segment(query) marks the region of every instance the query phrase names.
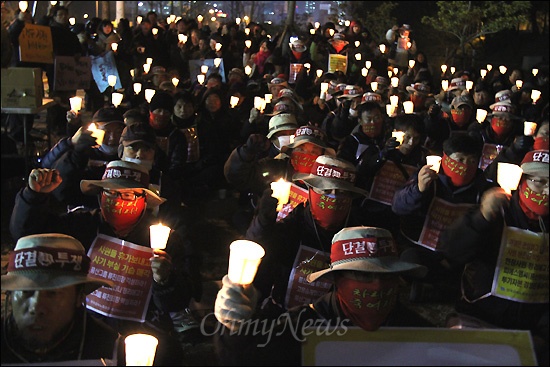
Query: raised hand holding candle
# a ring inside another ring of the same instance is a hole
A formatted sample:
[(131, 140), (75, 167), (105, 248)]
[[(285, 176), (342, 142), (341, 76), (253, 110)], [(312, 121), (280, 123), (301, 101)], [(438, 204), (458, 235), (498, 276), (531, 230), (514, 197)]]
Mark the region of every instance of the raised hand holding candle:
[(431, 166), (430, 169), (431, 169), (436, 172), (439, 172), (441, 161), (442, 157), (434, 155), (430, 155), (426, 157), (427, 164)]
[(286, 181), (281, 178), (277, 181), (270, 184), (271, 188), (273, 192), (272, 197), (276, 198), (278, 199), (277, 212), (281, 211), (284, 205), (284, 204), (288, 203), (291, 187), (291, 182)]
[(78, 112), (82, 107), (82, 98), (77, 96), (69, 98), (70, 102), (71, 110), (75, 112)]
[(126, 366), (152, 366), (158, 344), (158, 339), (152, 335), (144, 334), (130, 334), (125, 339), (125, 354)]
[(497, 181), (500, 186), (509, 194), (516, 189), (523, 173), (523, 171), (521, 167), (515, 164), (508, 163), (498, 162), (497, 171)]
[(247, 240), (235, 240), (230, 245), (230, 252), (228, 268), (228, 278), (233, 283), (243, 285), (247, 285), (252, 283), (257, 272), (257, 270), (265, 253), (264, 248), (255, 242)]
[(105, 133), (105, 131), (97, 128), (95, 124), (96, 123), (90, 123), (89, 127), (88, 125), (88, 130), (91, 131), (91, 136), (97, 139), (96, 140), (97, 145), (101, 145), (103, 141)]
[(535, 122), (524, 121), (524, 135), (527, 136), (531, 136), (535, 135), (535, 132), (537, 127), (537, 123)]
[(395, 137), (397, 141), (401, 144), (403, 143), (403, 139), (404, 139), (405, 132), (401, 131), (392, 131), (392, 137)]
[(171, 228), (163, 225), (161, 223), (152, 225), (150, 227), (150, 245), (152, 249), (165, 249), (169, 236), (170, 236)]

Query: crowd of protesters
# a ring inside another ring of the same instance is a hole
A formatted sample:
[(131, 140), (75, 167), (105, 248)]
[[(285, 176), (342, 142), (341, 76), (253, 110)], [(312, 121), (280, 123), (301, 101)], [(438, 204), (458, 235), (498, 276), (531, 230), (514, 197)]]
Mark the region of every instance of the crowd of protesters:
[[(35, 23), (52, 27), (54, 55), (102, 57), (112, 53), (122, 88), (101, 90), (93, 79), (85, 93), (84, 108), (93, 115), (92, 122), (106, 134), (98, 143), (79, 112), (71, 111), (68, 92), (56, 93), (53, 83), (53, 68), (44, 66), (57, 107), (48, 113), (48, 126), (60, 138), (28, 176), (27, 183), (16, 196), (10, 223), (10, 233), (16, 243), (2, 287), (11, 294), (12, 313), (2, 319), (2, 361), (13, 363), (120, 357), (117, 336), (140, 332), (153, 334), (160, 340), (156, 365), (179, 365), (183, 357), (177, 334), (199, 327), (188, 309), (191, 299), (201, 300), (202, 251), (191, 241), (200, 206), (221, 190), (230, 190), (239, 201), (231, 223), (242, 238), (260, 243), (267, 251), (252, 285), (237, 285), (226, 275), (212, 309), (219, 326), (239, 335), (221, 332), (215, 339), (220, 364), (300, 363), (299, 351), (289, 336), (276, 339), (268, 349), (257, 349), (258, 338), (237, 333), (247, 320), (275, 320), (286, 314), (291, 321), (304, 312), (308, 319), (322, 319), (334, 326), (353, 325), (372, 332), (382, 326), (419, 326), (401, 313), (398, 293), (407, 290), (410, 303), (442, 302), (454, 305), (457, 317), (471, 317), (482, 327), (530, 330), (539, 363), (548, 363), (548, 281), (549, 175), (548, 70), (489, 70), (485, 67), (441, 71), (429, 63), (409, 24), (394, 25), (385, 36), (388, 49), (383, 51), (360, 20), (341, 27), (329, 21), (305, 34), (270, 34), (258, 23), (224, 23), (215, 28), (186, 17), (169, 22), (151, 11), (132, 27), (126, 18), (117, 22), (96, 18), (70, 26), (66, 7), (51, 5), (49, 14)], [(90, 252), (100, 239), (149, 249), (149, 226), (160, 221), (172, 228), (166, 249), (152, 249), (147, 260), (152, 292), (140, 322), (81, 308), (87, 296), (99, 287), (119, 287), (107, 281), (85, 290)], [(20, 12), (7, 29), (11, 55), (2, 66), (33, 66), (20, 60), (16, 41), (26, 23), (36, 22), (25, 12)], [(281, 211), (270, 184), (281, 179), (291, 182), (302, 199)], [(69, 319), (47, 324), (56, 297), (70, 286)], [(95, 352), (82, 347), (87, 332), (85, 314), (102, 326), (92, 325), (95, 336), (103, 332), (107, 339)], [(518, 184), (510, 190), (502, 185), (501, 162), (522, 168)], [(73, 272), (59, 264), (67, 253), (87, 263)], [(52, 211), (52, 200), (67, 206), (67, 212)], [(113, 104), (113, 91), (123, 93), (122, 103)], [(37, 311), (38, 305), (50, 296), (50, 304)], [(426, 159), (438, 155), (440, 168)], [(38, 250), (41, 261), (31, 261)], [(537, 124), (529, 132), (526, 122)]]

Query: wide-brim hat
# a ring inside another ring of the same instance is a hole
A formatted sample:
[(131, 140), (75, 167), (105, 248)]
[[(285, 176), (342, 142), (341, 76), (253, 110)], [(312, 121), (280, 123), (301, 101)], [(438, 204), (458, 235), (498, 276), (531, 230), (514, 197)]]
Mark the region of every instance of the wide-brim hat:
[(280, 102), (283, 98), (287, 98), (294, 102), (297, 108), (298, 108), (303, 111), (303, 107), (301, 102), (296, 94), (293, 90), (288, 88), (285, 88), (280, 90), (278, 94), (274, 100), (276, 102)]
[(296, 119), (294, 115), (289, 113), (282, 113), (274, 116), (269, 120), (269, 128), (267, 136), (269, 140), (276, 133), (281, 131), (290, 130), (295, 130), (299, 127)]
[(450, 107), (452, 109), (457, 109), (458, 107), (466, 105), (472, 109), (474, 108), (474, 102), (470, 96), (468, 95), (459, 95), (461, 96), (456, 96), (452, 101)]
[(492, 113), (489, 114), (488, 117), (493, 117), (493, 116), (506, 118), (512, 120), (522, 120), (522, 117), (515, 115), (516, 110), (515, 106), (505, 101), (502, 102), (498, 102), (490, 106)]
[(328, 139), (325, 131), (318, 127), (306, 125), (297, 128), (295, 133), (293, 142), (290, 144), (282, 147), (281, 151), (286, 154), (290, 154), (291, 150), (303, 144), (307, 143), (311, 143), (320, 147), (323, 148), (326, 155), (331, 155), (335, 156), (336, 154), (335, 150), (327, 145), (327, 141)]
[(450, 85), (448, 89), (448, 91), (452, 91), (458, 89), (465, 90), (466, 88), (466, 84), (464, 79), (460, 78), (454, 78), (453, 80), (452, 78)]
[(300, 40), (295, 40), (290, 43), (289, 42), (290, 49), (296, 52), (305, 52), (307, 49), (306, 45)]
[(377, 93), (371, 92), (367, 92), (362, 95), (362, 96), (360, 104), (370, 103), (374, 103), (383, 106), (383, 103), (381, 95)]
[(272, 113), (268, 114), (267, 113), (264, 115), (269, 116), (274, 116), (283, 113), (295, 113), (296, 111), (296, 107), (294, 103), (282, 100), (282, 101), (277, 102), (274, 107)]
[(411, 94), (415, 93), (415, 92), (425, 96), (429, 96), (431, 89), (429, 85), (424, 83), (419, 82), (415, 83), (414, 83), (414, 85), (405, 87), (407, 88), (405, 89)]
[(397, 247), (391, 233), (386, 229), (375, 227), (357, 226), (357, 227), (345, 227), (333, 236), (331, 250), (331, 263), (329, 268), (318, 271), (307, 276), (308, 282), (313, 282), (322, 277), (335, 271), (350, 270), (371, 273), (383, 273), (387, 274), (404, 273), (408, 273), (417, 277), (421, 277), (425, 276), (427, 272), (427, 268), (422, 265), (402, 261), (398, 256)]
[(499, 91), (495, 94), (495, 104), (500, 102), (501, 103), (507, 103), (512, 104), (512, 101), (511, 101), (513, 93), (511, 90), (507, 89)]
[(271, 80), (271, 81), (267, 83), (268, 89), (269, 89), (273, 86), (277, 85), (278, 86), (282, 86), (286, 88), (289, 86), (287, 81), (286, 80), (282, 78), (277, 77), (272, 79)]
[(102, 189), (113, 190), (132, 189), (138, 188), (142, 189), (147, 193), (146, 200), (148, 207), (156, 207), (167, 201), (149, 188), (149, 173), (146, 167), (136, 163), (119, 160), (109, 162), (101, 180), (81, 180), (80, 185), (81, 191), (87, 195), (96, 195), (100, 193)]
[[(7, 274), (1, 276), (1, 286), (3, 291), (24, 291), (49, 290), (82, 284), (84, 288), (84, 292), (88, 294), (103, 286), (110, 287), (114, 286), (113, 282), (104, 279), (92, 277), (88, 273), (91, 262), (82, 244), (75, 238), (64, 234), (56, 233), (46, 233), (21, 237), (17, 242), (15, 248), (9, 255)], [(49, 261), (32, 261), (26, 260), (22, 261), (19, 259), (43, 259), (49, 259)]]
[(145, 144), (153, 149), (156, 145), (156, 134), (153, 128), (148, 124), (138, 124), (140, 123), (131, 125), (125, 127), (121, 135), (119, 142), (121, 144), (125, 147), (139, 142)]
[(339, 95), (335, 98), (344, 99), (353, 99), (357, 97), (361, 97), (363, 92), (361, 87), (353, 85), (346, 85), (346, 86), (342, 92), (343, 93)]
[(320, 155), (313, 165), (309, 174), (303, 173), (297, 173), (293, 175), (293, 181), (304, 181), (308, 186), (312, 186), (320, 190), (331, 190), (336, 189), (345, 190), (355, 195), (362, 195), (367, 196), (369, 192), (355, 186), (356, 176), (356, 169), (351, 163), (335, 156), (325, 155)]
[(534, 150), (527, 152), (523, 159), (520, 166), (522, 169), (524, 174), (543, 177), (549, 177), (549, 150)]

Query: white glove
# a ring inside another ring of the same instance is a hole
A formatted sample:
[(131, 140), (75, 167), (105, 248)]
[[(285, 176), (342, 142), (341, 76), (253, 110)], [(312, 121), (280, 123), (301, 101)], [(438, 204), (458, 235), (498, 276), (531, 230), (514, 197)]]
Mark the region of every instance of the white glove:
[(249, 119), (249, 123), (251, 123), (251, 124), (259, 121), (260, 120), (259, 115), (260, 117), (260, 111), (254, 107), (253, 107), (250, 112)]
[(229, 280), (228, 275), (225, 275), (222, 280), (222, 287), (219, 291), (216, 298), (214, 310), (215, 315), (218, 321), (232, 331), (236, 332), (240, 328), (240, 323), (251, 318), (255, 310), (258, 297), (258, 293), (253, 285), (244, 286), (233, 283)]

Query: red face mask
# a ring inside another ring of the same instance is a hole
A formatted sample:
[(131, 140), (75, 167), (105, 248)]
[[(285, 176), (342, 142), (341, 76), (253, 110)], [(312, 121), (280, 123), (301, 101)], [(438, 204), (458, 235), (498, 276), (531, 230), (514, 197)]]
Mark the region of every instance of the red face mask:
[(380, 118), (380, 121), (374, 121), (367, 123), (363, 123), (361, 124), (361, 128), (364, 134), (369, 137), (374, 138), (378, 137), (381, 134), (382, 130), (382, 121)]
[(340, 194), (336, 195), (332, 194), (318, 194), (311, 188), (309, 190), (310, 208), (312, 215), (315, 220), (322, 228), (330, 230), (332, 229), (341, 227), (348, 215), (350, 210), (352, 201), (351, 196), (344, 194)]
[(303, 52), (299, 52), (292, 50), (292, 52), (294, 56), (297, 59), (295, 60), (300, 60), (302, 53)]
[(449, 177), (454, 187), (460, 187), (468, 184), (472, 181), (475, 176), (477, 169), (477, 165), (468, 165), (455, 160), (451, 158), (444, 153), (441, 163), (441, 166), (445, 175)]
[(356, 325), (367, 331), (375, 331), (383, 324), (394, 307), (397, 299), (398, 291), (398, 276), (386, 276), (382, 278), (376, 278), (369, 282), (360, 281), (340, 276), (335, 280), (336, 290), (336, 295), (341, 308), (345, 315)]
[(462, 128), (463, 127), (470, 121), (472, 110), (466, 109), (452, 109), (451, 112), (453, 122), (458, 126)]
[(413, 103), (414, 107), (415, 110), (424, 108), (426, 98), (425, 96), (412, 94), (410, 97), (410, 99)]
[(549, 150), (549, 137), (536, 137), (534, 140), (533, 150)]
[(127, 233), (138, 223), (144, 212), (146, 207), (146, 197), (142, 196), (138, 197), (134, 200), (124, 200), (118, 196), (114, 198), (108, 196), (103, 192), (101, 195), (100, 204), (101, 212), (105, 220), (113, 229), (117, 233)]
[(318, 156), (296, 151), (292, 151), (290, 159), (291, 159), (291, 163), (295, 171), (303, 173), (309, 174), (314, 163)]
[(491, 120), (491, 127), (492, 129), (498, 137), (504, 136), (510, 132), (511, 130), (512, 124), (511, 124), (504, 122), (498, 118), (494, 117)]
[(170, 123), (171, 114), (159, 114), (151, 112), (150, 111), (149, 118), (149, 123), (152, 128), (159, 130), (167, 127)]
[(520, 206), (526, 215), (531, 219), (538, 219), (539, 216), (545, 216), (549, 214), (549, 208), (548, 195), (541, 193), (542, 194), (536, 193), (528, 186), (526, 179), (523, 179), (518, 189), (520, 194), (519, 198)]

